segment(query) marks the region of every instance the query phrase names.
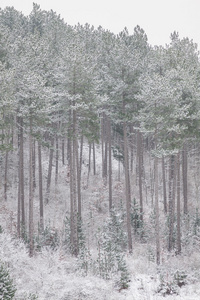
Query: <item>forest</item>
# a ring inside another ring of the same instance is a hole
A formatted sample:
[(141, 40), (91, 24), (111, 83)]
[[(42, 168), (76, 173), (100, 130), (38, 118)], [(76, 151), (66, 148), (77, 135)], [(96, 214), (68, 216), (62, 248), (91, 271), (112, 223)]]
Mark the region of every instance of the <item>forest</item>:
[(130, 35), (126, 28), (117, 35), (101, 27), (95, 28), (90, 24), (70, 26), (53, 11), (44, 11), (34, 2), (32, 12), (27, 17), (13, 7), (0, 9), (0, 241), (0, 299), (53, 299), (57, 300), (78, 299), (161, 299), (165, 297), (171, 299), (199, 299), (200, 261), (199, 255), (200, 239), (200, 68), (198, 45), (187, 37), (180, 39), (177, 31), (171, 33), (170, 44), (163, 46), (151, 46), (143, 29), (138, 24)]

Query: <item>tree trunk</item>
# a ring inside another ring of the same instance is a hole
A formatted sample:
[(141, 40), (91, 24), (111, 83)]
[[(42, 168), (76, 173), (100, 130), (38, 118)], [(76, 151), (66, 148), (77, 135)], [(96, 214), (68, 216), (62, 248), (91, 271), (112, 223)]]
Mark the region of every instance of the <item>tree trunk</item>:
[(130, 127), (131, 133), (131, 174), (133, 171), (133, 164), (134, 150), (134, 132), (132, 124)]
[(76, 154), (77, 147), (76, 134), (76, 112), (77, 111), (73, 110), (73, 140), (72, 147), (73, 145), (72, 160), (72, 170), (71, 170), (73, 174), (73, 193), (74, 211), (73, 219), (74, 225), (74, 238), (73, 253), (76, 257), (78, 254), (78, 220), (77, 201), (77, 168), (76, 163), (77, 159)]
[(78, 219), (81, 220), (82, 215), (81, 198), (81, 175), (80, 166), (79, 162), (80, 162), (79, 158), (78, 149), (78, 141), (76, 136), (75, 138), (75, 144), (76, 150), (75, 148), (74, 152), (76, 155), (76, 163), (77, 179), (77, 189), (78, 205)]
[(93, 141), (93, 174), (96, 175), (96, 163), (95, 150), (95, 144)]
[(177, 158), (177, 254), (180, 254), (181, 252), (181, 225), (180, 220), (181, 222), (180, 215), (181, 217), (180, 206), (180, 153), (179, 151)]
[(174, 209), (175, 205), (174, 201), (175, 201), (174, 197), (175, 185), (175, 175), (176, 177), (175, 170), (175, 156), (173, 155), (171, 155), (170, 160), (169, 180), (169, 240), (168, 249), (170, 252), (173, 248), (174, 244), (173, 236), (174, 230)]
[(184, 210), (183, 208), (184, 214), (187, 214), (188, 212), (188, 188), (187, 183), (188, 185), (187, 178), (187, 172), (188, 174), (187, 168), (188, 170), (187, 165), (187, 148), (186, 143), (184, 143), (182, 155), (182, 171), (183, 177), (182, 175), (183, 181), (183, 192), (184, 206)]
[(143, 201), (142, 184), (142, 172), (143, 174), (142, 170), (143, 166), (142, 165), (142, 145), (141, 145), (142, 143), (141, 134), (138, 129), (138, 135), (137, 133), (138, 139), (138, 144), (137, 142), (138, 148), (138, 167), (139, 183), (139, 189), (140, 205), (140, 221), (143, 222)]
[(163, 184), (163, 193), (164, 207), (164, 211), (167, 215), (167, 196), (166, 187), (166, 183), (165, 168), (165, 160), (163, 155), (162, 158), (162, 168)]
[(44, 230), (44, 216), (43, 199), (43, 184), (42, 167), (42, 163), (41, 144), (38, 140), (38, 175), (39, 181), (38, 185), (39, 187), (39, 195), (40, 211), (40, 231), (43, 232)]
[(21, 170), (20, 161), (20, 149), (19, 147), (18, 158), (19, 156), (18, 161), (18, 204), (17, 221), (17, 234), (19, 239), (21, 236), (21, 177), (20, 179), (21, 175), (21, 171), (20, 168)]
[[(125, 178), (125, 186), (126, 192), (125, 190), (126, 201), (126, 205), (127, 221), (127, 225), (128, 243), (128, 247), (129, 253), (132, 253), (132, 242), (131, 223), (131, 198), (130, 181), (129, 166), (128, 147), (127, 129), (127, 125), (125, 121), (123, 123), (123, 133), (124, 151), (124, 160)], [(125, 116), (125, 104), (123, 99), (123, 112)]]
[(160, 240), (159, 217), (159, 208), (158, 191), (158, 159), (159, 158), (155, 157), (155, 175), (154, 173), (155, 181), (155, 204), (156, 220), (155, 224), (156, 238), (156, 262), (158, 266), (160, 263)]
[(87, 187), (89, 183), (89, 179), (91, 167), (91, 143), (89, 143), (89, 151), (88, 164), (88, 168), (87, 183)]
[(101, 140), (102, 156), (102, 178), (104, 178), (105, 171), (104, 170), (104, 139), (105, 141), (104, 132), (104, 114), (102, 114), (101, 121)]
[(51, 142), (49, 156), (49, 161), (48, 172), (47, 181), (46, 196), (46, 203), (50, 202), (49, 201), (50, 191), (51, 182), (52, 170), (53, 159), (53, 155), (54, 149), (53, 150), (54, 142), (54, 138), (51, 138)]
[(6, 202), (7, 199), (7, 182), (8, 178), (7, 180), (8, 168), (8, 149), (5, 154), (5, 165), (4, 180), (4, 198)]
[(58, 136), (56, 133), (56, 147), (55, 162), (55, 184), (57, 184), (58, 180), (58, 169), (59, 155), (59, 147)]
[(80, 177), (82, 172), (83, 157), (83, 146), (84, 138), (82, 133), (81, 137), (80, 148)]
[(33, 151), (32, 132), (32, 117), (30, 117), (30, 124), (29, 143), (29, 253), (30, 257), (32, 257), (34, 253), (34, 243), (33, 236), (34, 232), (33, 223), (33, 167), (32, 169), (33, 163), (33, 156), (32, 158)]
[(25, 239), (25, 225), (26, 227), (25, 220), (25, 209), (24, 190), (24, 146), (23, 121), (22, 116), (20, 119), (20, 138), (19, 136), (20, 142), (20, 149), (19, 166), (20, 170), (19, 183), (20, 187), (19, 185), (21, 200), (20, 198), (21, 204), (21, 227), (22, 225), (21, 232), (22, 238)]
[(62, 164), (65, 165), (65, 140), (63, 136), (62, 141)]
[(33, 187), (35, 190), (36, 186), (36, 178), (35, 174), (36, 170), (36, 153), (35, 144), (35, 140), (34, 138), (32, 145), (33, 143), (32, 152), (32, 161), (33, 177)]
[(109, 210), (111, 210), (113, 205), (112, 200), (112, 149), (111, 132), (111, 122), (109, 118), (107, 122), (108, 126), (108, 138), (109, 154)]

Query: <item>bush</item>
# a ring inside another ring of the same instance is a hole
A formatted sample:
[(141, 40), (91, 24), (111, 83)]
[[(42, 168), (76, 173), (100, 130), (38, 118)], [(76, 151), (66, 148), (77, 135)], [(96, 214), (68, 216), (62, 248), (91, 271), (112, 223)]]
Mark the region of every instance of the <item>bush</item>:
[(158, 289), (158, 293), (161, 293), (163, 296), (175, 294), (178, 294), (178, 289), (180, 288), (187, 283), (186, 278), (187, 280), (187, 275), (182, 271), (176, 271), (175, 273), (170, 275), (168, 274), (162, 275), (160, 281), (161, 281), (160, 285)]
[(42, 247), (49, 247), (54, 250), (59, 246), (59, 237), (58, 232), (56, 229), (49, 226), (46, 226), (43, 232), (39, 233), (35, 240), (35, 245), (38, 250), (41, 250)]
[(109, 279), (113, 277), (116, 279), (117, 287), (118, 285), (119, 290), (128, 288), (130, 279), (129, 280), (130, 276), (126, 264), (123, 251), (126, 249), (127, 242), (127, 238), (124, 232), (124, 228), (123, 220), (120, 214), (113, 210), (110, 212), (110, 216), (104, 226), (103, 229), (98, 238), (98, 258), (97, 262), (98, 266), (98, 271), (100, 276), (105, 279)]
[(0, 299), (7, 300), (9, 300), (13, 299), (14, 296), (16, 291), (15, 284), (14, 286), (13, 281), (10, 277), (8, 270), (2, 265), (0, 267)]

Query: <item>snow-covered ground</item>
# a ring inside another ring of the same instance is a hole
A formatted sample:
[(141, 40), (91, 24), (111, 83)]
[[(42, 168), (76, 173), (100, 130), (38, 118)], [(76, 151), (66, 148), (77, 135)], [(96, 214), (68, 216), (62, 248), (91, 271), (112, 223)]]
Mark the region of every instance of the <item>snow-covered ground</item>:
[[(200, 262), (199, 254), (195, 254), (188, 258), (183, 256), (170, 258), (158, 269), (155, 264), (148, 259), (144, 245), (138, 245), (134, 248), (133, 255), (126, 257), (131, 277), (130, 287), (126, 290), (118, 291), (113, 280), (104, 280), (96, 276), (89, 275), (82, 277), (76, 267), (77, 263), (75, 258), (67, 255), (60, 249), (54, 251), (45, 249), (32, 258), (29, 257), (27, 250), (23, 243), (15, 239), (6, 233), (0, 234), (0, 261), (3, 261), (8, 268), (17, 288), (16, 299), (32, 299), (27, 297), (31, 295), (37, 295), (39, 300), (76, 300), (81, 299), (118, 300), (138, 300), (173, 299), (200, 300), (200, 286), (199, 282), (200, 276), (199, 272)], [(156, 293), (160, 284), (160, 274), (165, 273), (170, 282), (170, 273), (178, 269), (187, 271), (188, 277), (186, 284), (177, 290), (178, 295), (172, 294), (163, 298), (162, 294)]]
[[(27, 246), (21, 241), (16, 238), (17, 187), (13, 186), (9, 189), (7, 202), (0, 201), (0, 224), (4, 231), (0, 235), (0, 260), (9, 270), (17, 290), (15, 297), (16, 300), (26, 300), (30, 299), (49, 300), (142, 300), (171, 299), (200, 300), (200, 255), (198, 247), (188, 247), (184, 249), (182, 254), (178, 256), (168, 252), (161, 241), (163, 248), (161, 255), (161, 265), (158, 267), (155, 262), (155, 248), (153, 240), (143, 244), (137, 240), (133, 240), (133, 254), (125, 254), (125, 258), (130, 276), (130, 281), (128, 289), (120, 290), (116, 284), (115, 277), (109, 280), (105, 280), (96, 275), (90, 270), (87, 276), (83, 276), (78, 266), (77, 259), (68, 254), (61, 245), (54, 251), (48, 248), (43, 248), (42, 250), (35, 253), (34, 257), (29, 258)], [(90, 176), (88, 187), (87, 184), (87, 149), (85, 147), (82, 183), (83, 219), (85, 227), (88, 248), (92, 254), (96, 252), (96, 246), (94, 240), (95, 233), (99, 227), (101, 227), (108, 214), (108, 192), (101, 179), (101, 153), (100, 149), (96, 148), (97, 166), (97, 176)], [(69, 184), (67, 181), (67, 166), (60, 166), (58, 183), (55, 187), (53, 180), (52, 181), (51, 197), (48, 205), (45, 206), (45, 214), (46, 226), (48, 223), (61, 234), (63, 229), (63, 223), (65, 216), (69, 211)], [(118, 163), (113, 161), (113, 196), (116, 206), (120, 205), (120, 201), (123, 197), (123, 184), (118, 181)], [(179, 287), (175, 282), (174, 277), (177, 272), (186, 275), (183, 286)], [(36, 189), (34, 206), (35, 230), (37, 227), (39, 203), (37, 201), (37, 191)], [(164, 296), (164, 292), (169, 287), (176, 293), (168, 294)], [(48, 161), (48, 156), (44, 162), (44, 168)], [(145, 214), (149, 210), (146, 202), (146, 208)], [(160, 288), (163, 281), (162, 289)], [(173, 290), (173, 283), (175, 286)]]

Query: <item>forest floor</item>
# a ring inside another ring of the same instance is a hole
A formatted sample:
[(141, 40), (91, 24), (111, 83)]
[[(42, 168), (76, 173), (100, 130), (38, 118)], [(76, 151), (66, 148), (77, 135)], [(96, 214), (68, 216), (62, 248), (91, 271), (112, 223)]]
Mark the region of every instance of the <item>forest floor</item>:
[[(142, 300), (171, 299), (200, 300), (200, 255), (198, 247), (189, 246), (183, 250), (182, 255), (176, 256), (174, 252), (169, 253), (164, 246), (164, 242), (161, 241), (161, 263), (158, 267), (155, 262), (155, 247), (153, 242), (143, 243), (134, 238), (132, 255), (125, 253), (125, 258), (130, 276), (129, 288), (120, 290), (117, 286), (115, 276), (108, 280), (103, 279), (89, 271), (85, 277), (79, 269), (77, 259), (66, 252), (61, 244), (55, 251), (47, 246), (36, 252), (31, 259), (28, 254), (28, 246), (16, 238), (17, 196), (17, 187), (13, 186), (9, 189), (7, 202), (0, 200), (0, 224), (3, 230), (0, 236), (0, 260), (9, 269), (11, 277), (17, 289), (15, 300), (35, 299), (44, 300), (80, 300), (85, 299), (90, 300)], [(100, 149), (99, 152), (99, 165), (97, 157), (97, 175), (91, 175), (88, 182), (87, 161), (85, 157), (85, 170), (83, 167), (82, 183), (83, 219), (85, 226), (88, 247), (91, 253), (96, 253), (95, 234), (102, 225), (108, 214), (108, 187), (105, 187), (101, 179), (100, 160)], [(63, 230), (65, 216), (70, 212), (69, 199), (69, 184), (67, 176), (67, 166), (60, 166), (58, 185), (52, 184), (51, 196), (49, 204), (45, 206), (45, 216), (46, 224), (54, 228), (61, 234)], [(123, 185), (118, 179), (118, 164), (113, 165), (113, 199), (120, 206), (120, 199), (123, 199)], [(34, 207), (35, 229), (37, 226), (39, 204), (36, 199)], [(48, 160), (48, 156), (44, 162), (44, 169)], [(36, 189), (34, 199), (38, 197)], [(148, 211), (148, 204), (145, 209)]]

